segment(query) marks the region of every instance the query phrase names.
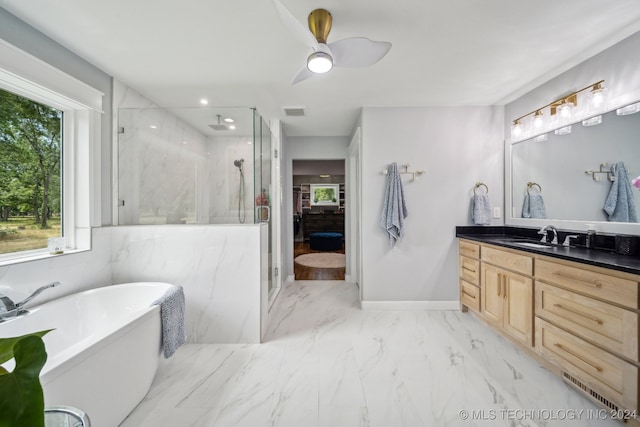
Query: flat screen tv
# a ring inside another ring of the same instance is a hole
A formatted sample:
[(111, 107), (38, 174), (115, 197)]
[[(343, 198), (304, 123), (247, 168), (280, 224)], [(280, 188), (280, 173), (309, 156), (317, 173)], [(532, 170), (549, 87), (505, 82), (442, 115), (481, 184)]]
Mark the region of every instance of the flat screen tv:
[(339, 206), (339, 184), (310, 184), (310, 202), (311, 206)]

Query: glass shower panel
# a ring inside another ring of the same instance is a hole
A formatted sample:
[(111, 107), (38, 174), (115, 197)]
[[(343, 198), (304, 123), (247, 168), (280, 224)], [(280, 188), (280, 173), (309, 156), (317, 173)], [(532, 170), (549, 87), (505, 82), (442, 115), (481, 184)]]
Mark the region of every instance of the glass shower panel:
[(268, 224), (268, 277), (268, 292), (271, 292), (274, 283), (275, 271), (273, 267), (273, 239), (272, 202), (271, 198), (272, 190), (272, 143), (271, 132), (268, 126), (261, 116), (256, 112), (254, 118), (254, 134), (255, 138), (254, 153), (254, 160), (256, 165), (255, 176), (255, 217), (256, 223), (265, 222)]

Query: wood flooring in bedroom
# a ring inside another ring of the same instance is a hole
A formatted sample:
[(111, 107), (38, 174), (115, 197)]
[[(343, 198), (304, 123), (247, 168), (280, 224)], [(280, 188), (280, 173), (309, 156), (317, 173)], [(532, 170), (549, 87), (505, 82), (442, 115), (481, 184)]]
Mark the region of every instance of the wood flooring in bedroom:
[[(345, 268), (331, 269), (307, 267), (298, 264), (294, 262), (294, 270), (295, 280), (345, 280)], [(321, 252), (323, 251), (311, 250), (309, 242), (296, 242), (294, 245), (294, 258), (303, 254)], [(338, 253), (345, 253), (344, 244), (341, 250), (331, 252)]]

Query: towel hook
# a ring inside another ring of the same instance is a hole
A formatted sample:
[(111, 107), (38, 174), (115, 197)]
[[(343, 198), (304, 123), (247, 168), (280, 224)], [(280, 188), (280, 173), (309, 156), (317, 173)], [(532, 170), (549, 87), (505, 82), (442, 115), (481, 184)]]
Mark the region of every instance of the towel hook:
[(538, 187), (538, 193), (541, 193), (542, 191), (541, 187), (538, 183), (532, 182), (528, 182), (527, 185), (527, 194), (531, 194), (531, 192), (530, 191), (533, 186)]
[(488, 191), (488, 186), (482, 182), (476, 182), (473, 192), (475, 193), (473, 194), (477, 194), (476, 190), (480, 187), (483, 186), (485, 189), (485, 191), (488, 195), (489, 189)]

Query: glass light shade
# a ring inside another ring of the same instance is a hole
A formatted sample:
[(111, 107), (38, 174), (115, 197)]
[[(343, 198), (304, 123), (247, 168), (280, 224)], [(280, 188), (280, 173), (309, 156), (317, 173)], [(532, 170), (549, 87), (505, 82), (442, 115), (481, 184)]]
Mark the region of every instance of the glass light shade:
[(307, 63), (307, 67), (311, 72), (319, 74), (325, 73), (331, 70), (333, 66), (333, 60), (330, 54), (323, 52), (319, 51), (315, 52), (308, 57)]
[(565, 102), (563, 103), (557, 107), (557, 110), (560, 116), (566, 118), (571, 116), (572, 108), (573, 110), (574, 104), (571, 102)]
[(628, 115), (636, 113), (640, 111), (640, 102), (632, 104), (617, 109), (616, 112), (617, 115)]
[(543, 125), (544, 121), (543, 115), (542, 112), (538, 111), (537, 111), (534, 116), (533, 120), (533, 124), (535, 128), (539, 128)]
[(602, 123), (602, 116), (600, 115), (598, 115), (582, 121), (582, 125), (585, 126), (594, 126), (599, 124)]
[(572, 129), (571, 125), (570, 125), (558, 129), (553, 132), (557, 135), (563, 135), (570, 134), (572, 130)]
[(606, 93), (607, 89), (598, 84), (589, 92), (590, 102), (593, 107), (598, 107), (602, 106), (606, 98)]
[(513, 138), (514, 137), (519, 137), (522, 133), (522, 124), (518, 121), (516, 121), (512, 126), (511, 130)]

